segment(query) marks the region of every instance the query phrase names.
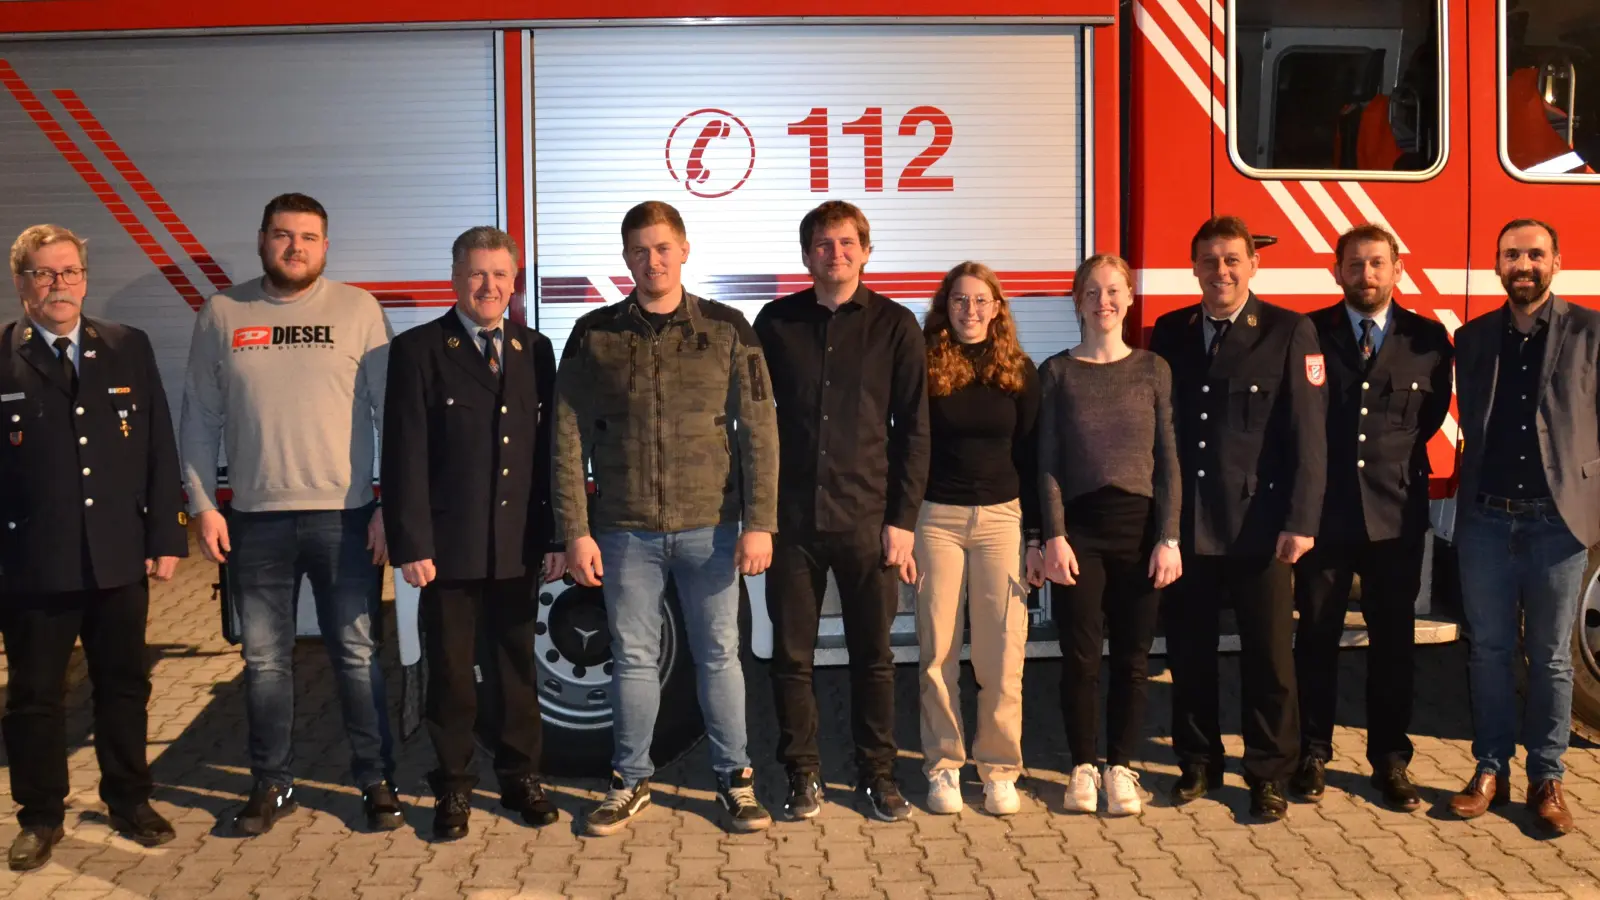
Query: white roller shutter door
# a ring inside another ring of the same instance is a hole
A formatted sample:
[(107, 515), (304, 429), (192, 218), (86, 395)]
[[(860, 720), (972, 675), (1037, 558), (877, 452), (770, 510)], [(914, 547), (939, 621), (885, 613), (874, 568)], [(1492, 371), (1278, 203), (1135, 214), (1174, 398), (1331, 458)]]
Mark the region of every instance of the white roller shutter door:
[(873, 252), (866, 283), (910, 306), (920, 316), (944, 271), (965, 259), (981, 260), (1000, 272), (1014, 303), (1024, 345), (1037, 361), (1077, 341), (1076, 316), (1064, 295), (1082, 252), (1082, 32), (1066, 27), (817, 26), (557, 29), (536, 32), (532, 45), (538, 325), (561, 349), (573, 322), (596, 304), (621, 298), (632, 287), (620, 254), (619, 222), (628, 208), (645, 199), (667, 200), (684, 213), (692, 249), (684, 277), (693, 291), (740, 306), (750, 316), (769, 299), (809, 285), (799, 254), (798, 223), (806, 211), (825, 199), (845, 199), (862, 206), (872, 225)]

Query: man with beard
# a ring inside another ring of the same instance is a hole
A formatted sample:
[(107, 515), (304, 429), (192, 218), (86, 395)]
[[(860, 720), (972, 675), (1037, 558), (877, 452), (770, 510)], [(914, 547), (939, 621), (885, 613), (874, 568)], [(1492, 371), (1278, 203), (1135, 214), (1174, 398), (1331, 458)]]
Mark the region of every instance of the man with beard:
[(1328, 370), (1328, 483), (1316, 545), (1295, 565), (1295, 598), (1299, 616), (1294, 654), (1301, 718), (1299, 765), (1289, 787), (1304, 800), (1320, 801), (1325, 789), (1325, 768), (1332, 756), (1339, 649), (1353, 576), (1361, 576), (1361, 606), (1369, 637), (1367, 691), (1368, 755), (1373, 785), (1390, 808), (1411, 812), (1422, 800), (1406, 774), (1413, 748), (1407, 735), (1412, 709), (1414, 609), (1421, 582), (1424, 542), (1428, 527), (1429, 465), (1426, 446), (1448, 413), (1452, 390), (1452, 348), (1445, 327), (1393, 303), (1392, 293), (1404, 270), (1396, 238), (1384, 227), (1366, 223), (1344, 233), (1337, 242), (1335, 277), (1345, 295), (1342, 301), (1312, 314)]
[(1471, 819), (1509, 801), (1509, 769), (1518, 738), (1516, 659), (1525, 652), (1527, 660), (1521, 740), (1527, 751), (1527, 805), (1550, 831), (1563, 835), (1574, 825), (1562, 791), (1563, 757), (1569, 738), (1573, 683), (1571, 640), (1588, 549), (1600, 541), (1600, 395), (1595, 363), (1600, 354), (1600, 313), (1571, 304), (1553, 293), (1550, 285), (1562, 266), (1556, 229), (1535, 219), (1518, 219), (1506, 224), (1499, 235), (1496, 268), (1509, 298), (1506, 304), (1465, 324), (1456, 333), (1462, 441), (1456, 531), (1463, 605), (1470, 640), (1469, 673), (1477, 772), (1450, 803), (1456, 815)]
[(827, 201), (808, 213), (799, 224), (802, 258), (815, 286), (769, 303), (756, 317), (755, 329), (770, 360), (780, 439), (778, 510), (780, 527), (767, 587), (767, 604), (774, 626), (773, 676), (780, 730), (778, 753), (790, 776), (785, 812), (792, 820), (817, 816), (822, 799), (817, 704), (812, 685), (812, 669), (827, 573), (831, 570), (838, 585), (852, 686), (852, 718), (860, 783), (876, 819), (897, 822), (912, 814), (894, 778), (894, 667), (889, 634), (900, 596), (896, 578), (915, 584), (914, 534), (931, 460), (925, 342), (912, 312), (861, 284), (861, 274), (871, 252), (869, 224), (861, 209), (842, 201)]
[(150, 342), (142, 331), (81, 315), (88, 288), (84, 242), (69, 230), (50, 224), (25, 229), (11, 247), (11, 268), (23, 315), (0, 331), (0, 413), (9, 439), (0, 445), (0, 612), (8, 674), (5, 716), (1, 725), (20, 830), (7, 854), (11, 870), (26, 871), (46, 865), (61, 838), (69, 787), (63, 687), (76, 641), (81, 637), (93, 690), (94, 744), (101, 771), (100, 788), (113, 829), (146, 847), (172, 840), (174, 829), (149, 803), (153, 784), (147, 758), (147, 706), (151, 691), (145, 644), (150, 577), (166, 581), (187, 551), (175, 446), (167, 402)]
[[(394, 767), (384, 685), (374, 630), (382, 567), (387, 561), (383, 524), (372, 487), (377, 432), (383, 407), (389, 326), (375, 298), (364, 290), (322, 278), (327, 250), (327, 213), (315, 199), (301, 194), (283, 194), (266, 204), (257, 243), (265, 275), (212, 296), (199, 312), (192, 337), (180, 429), (183, 475), (205, 557), (226, 567), (227, 587), (239, 616), (246, 677), (250, 762), (255, 783), (248, 801), (232, 824), (243, 835), (261, 835), (294, 807), (292, 728), (294, 691), (292, 672), (299, 576), (304, 573), (313, 589), (319, 626), (335, 674), (356, 786), (361, 789), (368, 826), (378, 831), (399, 828), (403, 815), (390, 779)], [(225, 513), (216, 498), (220, 445), (225, 451), (233, 503)]]

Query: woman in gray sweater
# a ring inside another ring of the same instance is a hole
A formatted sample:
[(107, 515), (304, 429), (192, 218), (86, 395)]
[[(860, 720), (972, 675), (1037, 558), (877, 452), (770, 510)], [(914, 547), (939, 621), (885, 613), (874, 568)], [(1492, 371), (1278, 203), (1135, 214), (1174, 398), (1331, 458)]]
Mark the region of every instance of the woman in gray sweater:
[[(1181, 576), (1178, 535), (1181, 488), (1172, 417), (1171, 370), (1161, 357), (1126, 345), (1123, 324), (1132, 301), (1131, 274), (1126, 262), (1115, 256), (1093, 256), (1077, 269), (1073, 292), (1082, 326), (1082, 343), (1047, 360), (1042, 367), (1038, 458), (1047, 577), (1058, 583), (1053, 604), (1063, 659), (1061, 695), (1073, 766), (1065, 801), (1067, 809), (1094, 813), (1103, 781), (1108, 814), (1134, 815), (1142, 811), (1137, 775), (1129, 767), (1145, 704), (1147, 659), (1157, 619), (1159, 590)], [(1111, 645), (1105, 776), (1097, 769), (1098, 683), (1103, 637), (1108, 630)]]

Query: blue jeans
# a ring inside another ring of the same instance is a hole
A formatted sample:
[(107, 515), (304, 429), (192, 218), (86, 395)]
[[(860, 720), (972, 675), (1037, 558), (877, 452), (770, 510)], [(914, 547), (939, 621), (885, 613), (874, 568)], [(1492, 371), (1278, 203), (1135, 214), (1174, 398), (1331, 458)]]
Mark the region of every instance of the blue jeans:
[(722, 776), (748, 767), (745, 685), (740, 657), (739, 582), (734, 563), (738, 526), (723, 525), (677, 532), (617, 532), (595, 535), (604, 568), (603, 586), (613, 657), (613, 694), (616, 699), (613, 768), (630, 784), (654, 775), (650, 749), (660, 703), (660, 665), (663, 625), (663, 596), (669, 574), (675, 583), (697, 672), (699, 702), (710, 740), (713, 769)]
[(1459, 508), (1455, 541), (1458, 552), (1462, 597), (1470, 646), (1469, 675), (1474, 733), (1473, 752), (1480, 770), (1507, 777), (1517, 742), (1517, 700), (1514, 671), (1521, 620), (1523, 648), (1528, 664), (1526, 704), (1522, 717), (1521, 738), (1527, 752), (1526, 768), (1530, 783), (1564, 776), (1562, 757), (1569, 743), (1573, 684), (1571, 637), (1587, 555), (1586, 549), (1572, 534), (1550, 502), (1534, 513), (1516, 516), (1464, 500)]
[(241, 621), (242, 654), (245, 662), (251, 770), (256, 780), (286, 786), (292, 784), (294, 699), (292, 659), (296, 635), (297, 588), (303, 572), (314, 593), (318, 624), (334, 673), (346, 731), (352, 749), (351, 766), (356, 786), (364, 788), (390, 777), (395, 769), (383, 678), (373, 629), (382, 586), (366, 545), (366, 531), (376, 506), (355, 509), (227, 514), (232, 550), (227, 557), (229, 589)]

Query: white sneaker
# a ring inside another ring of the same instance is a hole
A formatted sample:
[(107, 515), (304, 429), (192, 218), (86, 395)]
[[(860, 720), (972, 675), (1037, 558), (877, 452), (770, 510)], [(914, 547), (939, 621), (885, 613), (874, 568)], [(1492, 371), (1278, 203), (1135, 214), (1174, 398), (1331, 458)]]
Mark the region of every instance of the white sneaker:
[(1106, 811), (1108, 815), (1117, 816), (1139, 815), (1142, 811), (1142, 802), (1139, 789), (1140, 776), (1129, 768), (1120, 766), (1107, 766), (1104, 777), (1104, 782), (1107, 802)]
[(1082, 764), (1074, 767), (1065, 795), (1064, 804), (1066, 811), (1092, 813), (1097, 812), (1099, 789), (1101, 785), (1101, 774), (1093, 764)]
[(1004, 780), (996, 780), (984, 784), (984, 808), (990, 814), (998, 816), (1017, 814), (1020, 810), (1020, 799), (1016, 790), (1014, 781)]
[(929, 785), (927, 799), (928, 807), (933, 813), (946, 815), (959, 813), (964, 807), (960, 785), (960, 772), (956, 769), (939, 769), (928, 776)]

